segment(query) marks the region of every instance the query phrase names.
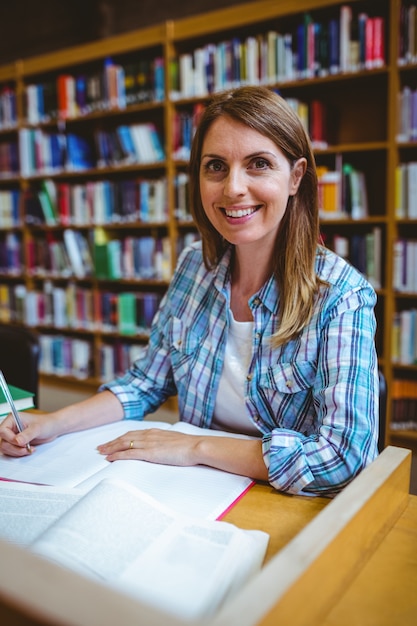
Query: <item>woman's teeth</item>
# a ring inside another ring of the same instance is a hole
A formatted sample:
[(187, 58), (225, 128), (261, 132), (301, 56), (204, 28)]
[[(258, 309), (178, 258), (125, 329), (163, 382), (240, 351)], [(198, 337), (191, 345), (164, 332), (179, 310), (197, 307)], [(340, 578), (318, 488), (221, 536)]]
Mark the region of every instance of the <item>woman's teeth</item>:
[(230, 210), (225, 209), (225, 212), (228, 217), (237, 218), (243, 217), (251, 214), (255, 212), (256, 212), (257, 208), (246, 208), (248, 209)]

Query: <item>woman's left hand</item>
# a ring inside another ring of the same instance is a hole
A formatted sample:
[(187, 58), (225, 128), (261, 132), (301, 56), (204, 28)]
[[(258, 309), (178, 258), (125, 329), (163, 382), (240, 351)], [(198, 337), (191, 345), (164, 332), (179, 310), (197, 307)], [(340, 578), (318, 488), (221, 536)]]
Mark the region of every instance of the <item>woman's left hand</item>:
[(180, 466), (192, 466), (200, 464), (265, 481), (268, 477), (268, 471), (263, 458), (261, 439), (243, 439), (227, 436), (189, 435), (170, 430), (151, 428), (150, 429), (131, 431), (111, 441), (97, 447), (100, 454), (105, 455), (108, 461), (135, 459), (160, 464)]
[(134, 459), (169, 465), (184, 466), (194, 465), (198, 463), (196, 451), (201, 437), (194, 435), (189, 435), (169, 430), (151, 428), (142, 430), (130, 431), (111, 441), (98, 446), (99, 453), (105, 455), (108, 461)]

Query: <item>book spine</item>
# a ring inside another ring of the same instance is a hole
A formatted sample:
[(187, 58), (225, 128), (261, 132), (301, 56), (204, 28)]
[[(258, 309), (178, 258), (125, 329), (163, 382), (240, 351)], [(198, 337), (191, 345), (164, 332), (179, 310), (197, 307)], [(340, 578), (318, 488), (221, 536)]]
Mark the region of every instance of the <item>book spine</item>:
[(378, 16), (373, 18), (373, 67), (376, 68), (383, 67), (385, 64), (385, 21), (383, 17)]
[(339, 73), (340, 69), (340, 23), (338, 19), (330, 19), (328, 28), (329, 46), (329, 68), (330, 74), (335, 74)]
[(350, 5), (342, 5), (340, 8), (340, 50), (339, 54), (340, 62), (340, 72), (347, 72), (351, 71), (350, 47), (351, 39), (352, 17), (352, 9)]

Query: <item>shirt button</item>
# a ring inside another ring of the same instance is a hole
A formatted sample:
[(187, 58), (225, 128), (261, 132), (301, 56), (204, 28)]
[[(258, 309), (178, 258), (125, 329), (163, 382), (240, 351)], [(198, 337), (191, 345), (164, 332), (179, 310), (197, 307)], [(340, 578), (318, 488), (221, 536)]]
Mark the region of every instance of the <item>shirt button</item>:
[(293, 387), (293, 381), (289, 380), (287, 381), (286, 382), (286, 387), (290, 389)]
[(249, 373), (246, 378), (247, 378), (248, 381), (251, 381), (253, 378), (253, 374), (251, 373)]
[(261, 302), (259, 298), (260, 297), (256, 297), (254, 300), (254, 305), (259, 306)]
[(260, 339), (261, 336), (260, 332), (256, 332), (255, 334), (255, 338), (258, 339)]

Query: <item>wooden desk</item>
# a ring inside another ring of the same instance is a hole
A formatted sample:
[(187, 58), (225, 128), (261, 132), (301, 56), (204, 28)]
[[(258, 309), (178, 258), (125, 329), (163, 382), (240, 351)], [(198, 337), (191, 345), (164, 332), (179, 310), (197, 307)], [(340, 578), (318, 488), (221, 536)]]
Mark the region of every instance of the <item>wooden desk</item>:
[[(168, 620), (170, 626), (305, 626), (414, 626), (417, 622), (417, 497), (408, 494), (411, 459), (411, 452), (389, 446), (383, 454), (334, 500), (282, 495), (264, 484), (256, 484), (224, 518), (244, 528), (258, 528), (269, 532), (271, 537), (266, 563), (261, 572), (223, 606), (212, 619), (187, 622), (173, 618)], [(102, 626), (167, 626), (166, 615), (98, 582), (86, 579), (40, 558), (35, 554), (0, 541), (0, 623), (4, 626), (91, 626), (96, 623)]]
[(265, 561), (266, 563), (295, 537), (325, 506), (331, 502), (328, 498), (297, 496), (288, 495), (278, 492), (269, 485), (260, 483), (253, 486), (249, 491), (222, 519), (245, 529), (255, 529), (263, 530), (270, 535), (270, 539)]
[(407, 507), (348, 589), (337, 602), (324, 621), (322, 626), (415, 626), (417, 622), (417, 496), (410, 496)]
[[(417, 626), (417, 496), (410, 495), (406, 508), (343, 595), (335, 601), (334, 607), (325, 618), (320, 626)], [(267, 485), (258, 484), (223, 518), (243, 528), (259, 528), (269, 533), (271, 538), (266, 558), (267, 562), (286, 545), (331, 501), (325, 498), (309, 498), (280, 494)], [(339, 567), (336, 558), (333, 567)]]

